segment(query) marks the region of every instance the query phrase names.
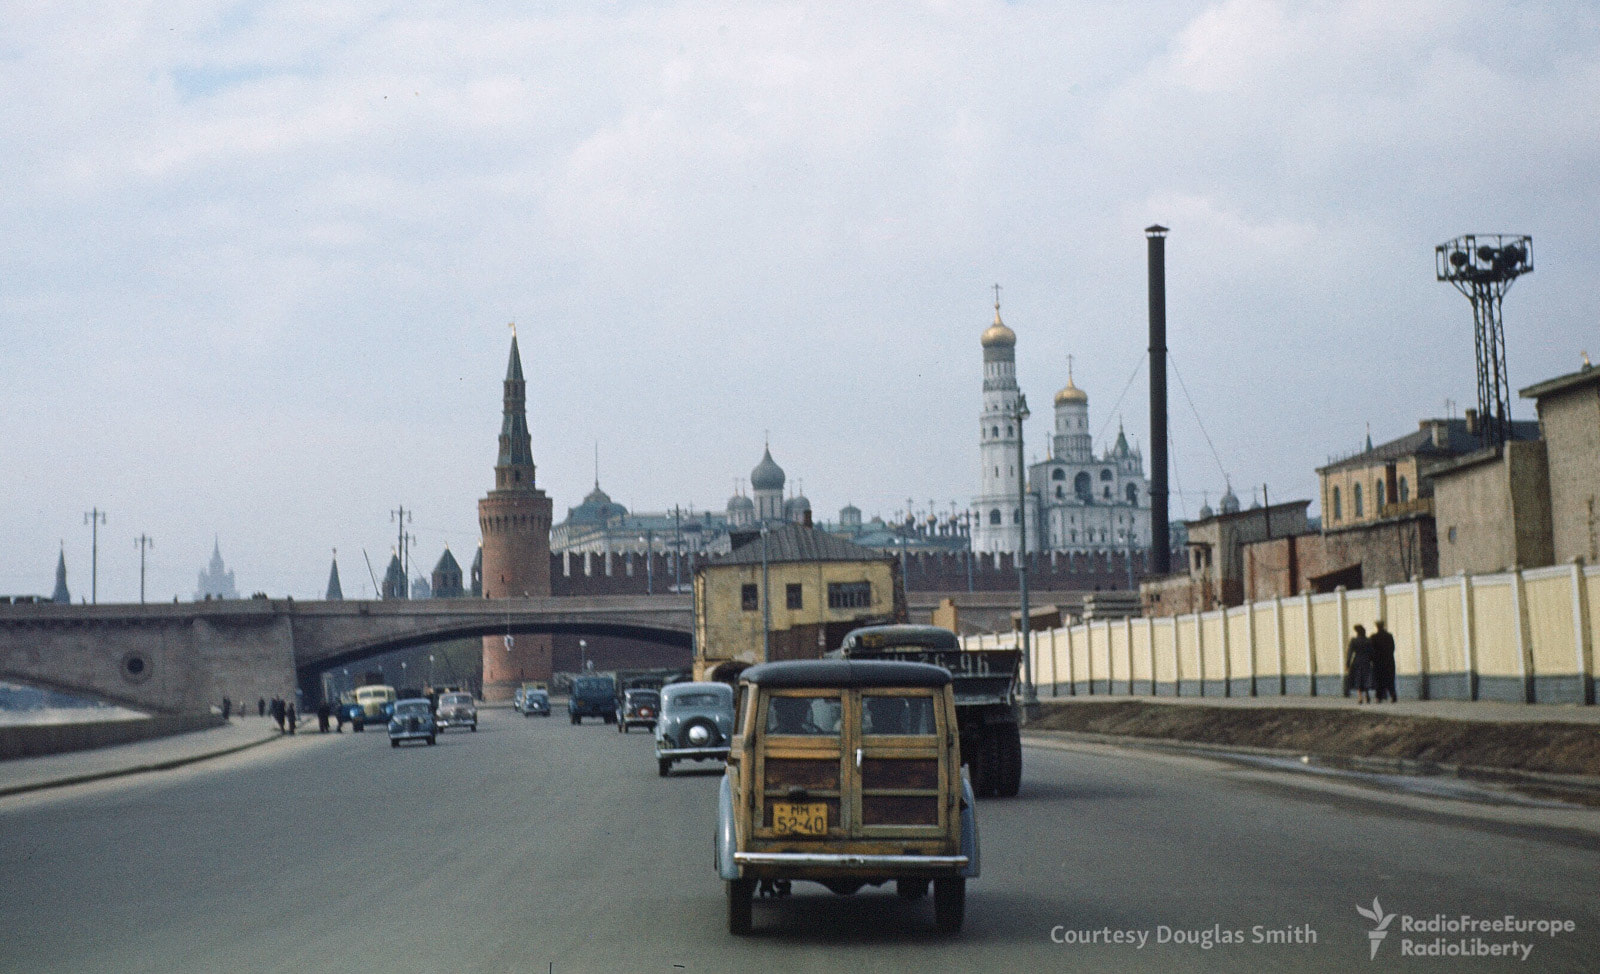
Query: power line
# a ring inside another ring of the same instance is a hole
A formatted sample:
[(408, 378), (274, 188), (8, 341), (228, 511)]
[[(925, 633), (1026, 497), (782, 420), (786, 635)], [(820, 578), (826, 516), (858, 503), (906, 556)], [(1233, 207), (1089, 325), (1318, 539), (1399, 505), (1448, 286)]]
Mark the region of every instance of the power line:
[(1175, 359), (1169, 349), (1168, 358), (1171, 363), (1174, 374), (1178, 379), (1182, 390), (1200, 429), (1210, 449), (1221, 473), (1226, 480), (1228, 476), (1225, 468), (1193, 401), (1177, 367)]
[(1120, 416), (1118, 410), (1127, 393), (1143, 368), (1144, 359), (1141, 355), (1137, 360), (1136, 367), (1112, 408), (1105, 423), (1095, 441), (1103, 441), (1109, 426), (1112, 416)]

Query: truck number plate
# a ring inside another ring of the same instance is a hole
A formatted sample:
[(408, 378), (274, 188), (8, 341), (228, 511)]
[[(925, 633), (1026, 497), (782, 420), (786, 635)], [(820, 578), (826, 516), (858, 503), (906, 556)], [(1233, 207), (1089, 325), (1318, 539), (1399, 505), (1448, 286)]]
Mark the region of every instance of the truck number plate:
[(827, 803), (808, 803), (774, 802), (772, 806), (772, 825), (774, 833), (796, 835), (821, 836), (827, 834)]

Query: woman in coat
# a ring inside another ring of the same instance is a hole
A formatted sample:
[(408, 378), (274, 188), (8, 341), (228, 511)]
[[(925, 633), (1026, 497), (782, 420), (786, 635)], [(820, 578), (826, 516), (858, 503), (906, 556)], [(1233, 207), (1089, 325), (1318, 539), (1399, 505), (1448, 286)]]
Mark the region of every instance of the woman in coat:
[(1354, 627), (1355, 636), (1350, 640), (1347, 653), (1347, 668), (1351, 687), (1357, 691), (1358, 704), (1372, 702), (1372, 692), (1375, 687), (1374, 656), (1372, 643), (1365, 633), (1364, 626), (1358, 624)]

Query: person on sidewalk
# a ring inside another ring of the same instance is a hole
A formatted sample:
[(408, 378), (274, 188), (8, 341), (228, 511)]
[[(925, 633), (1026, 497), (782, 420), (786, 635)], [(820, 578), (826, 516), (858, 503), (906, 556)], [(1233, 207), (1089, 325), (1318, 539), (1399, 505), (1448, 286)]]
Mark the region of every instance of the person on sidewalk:
[(331, 713), (331, 707), (325, 698), (319, 701), (317, 708), (317, 715), (319, 727), (319, 731), (324, 734), (328, 732)]
[(231, 717), (232, 703), (230, 697), (224, 696), (222, 702), (222, 706), (221, 710), (223, 719), (226, 721)]
[(1373, 661), (1374, 682), (1377, 702), (1382, 702), (1386, 697), (1391, 704), (1397, 702), (1396, 679), (1395, 643), (1392, 634), (1386, 630), (1384, 620), (1380, 619), (1375, 622), (1376, 629), (1371, 638)]
[(1347, 670), (1350, 686), (1356, 690), (1358, 705), (1371, 702), (1374, 682), (1372, 641), (1366, 635), (1364, 626), (1358, 624), (1354, 626), (1355, 635), (1349, 642), (1347, 653)]
[(258, 716), (264, 717), (266, 714), (266, 702), (264, 698), (258, 697)]
[(271, 715), (281, 733), (285, 728), (285, 712), (284, 701), (280, 698), (274, 697), (270, 703), (269, 710)]
[(292, 703), (288, 703), (286, 710), (287, 733), (291, 735), (295, 734), (297, 719), (296, 707)]

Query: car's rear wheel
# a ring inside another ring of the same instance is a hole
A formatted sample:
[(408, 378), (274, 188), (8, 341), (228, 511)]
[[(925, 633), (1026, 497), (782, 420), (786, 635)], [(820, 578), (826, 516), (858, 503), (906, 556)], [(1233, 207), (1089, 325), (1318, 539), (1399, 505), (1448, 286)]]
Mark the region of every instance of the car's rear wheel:
[(662, 758), (658, 760), (658, 771), (660, 777), (668, 777), (673, 762), (670, 759)]
[(399, 744), (399, 740), (391, 738), (390, 742), (392, 747), (398, 748)]
[(609, 724), (615, 722), (615, 715), (613, 714), (603, 715), (604, 722)]
[(944, 933), (958, 933), (964, 920), (965, 878), (942, 878), (934, 881), (934, 909), (937, 928)]
[(479, 727), (475, 721), (471, 726), (471, 731), (475, 733)]
[(570, 720), (572, 725), (577, 725), (581, 723), (581, 718), (575, 714), (570, 715)]
[(436, 736), (430, 734), (426, 739), (429, 746), (435, 745), (436, 741)]
[(678, 746), (685, 748), (701, 748), (717, 746), (721, 736), (713, 722), (705, 717), (695, 717), (686, 723), (679, 733)]
[(753, 895), (755, 883), (753, 879), (744, 878), (725, 881), (728, 905), (728, 925), (729, 933), (735, 935), (745, 935), (751, 933), (752, 921)]
[(919, 900), (927, 894), (929, 880), (912, 878), (913, 879), (900, 879), (896, 881), (896, 892), (900, 899), (910, 901)]
[(618, 732), (624, 734), (628, 733), (628, 727), (626, 721), (618, 721)]
[(360, 733), (364, 731), (364, 723), (358, 721), (353, 723), (353, 732)]

